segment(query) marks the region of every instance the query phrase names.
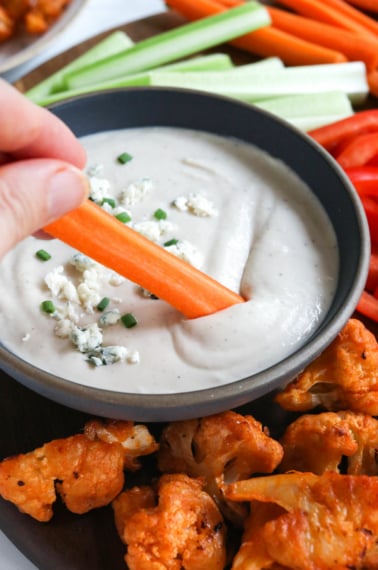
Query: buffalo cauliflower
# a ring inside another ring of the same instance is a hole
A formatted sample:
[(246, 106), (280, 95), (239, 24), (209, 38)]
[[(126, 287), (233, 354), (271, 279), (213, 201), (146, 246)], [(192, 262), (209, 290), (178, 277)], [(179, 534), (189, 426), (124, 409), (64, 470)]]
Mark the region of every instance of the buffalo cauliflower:
[[(31, 452), (7, 458), (0, 462), (0, 496), (16, 505), (20, 511), (28, 514), (39, 521), (49, 521), (53, 515), (53, 505), (56, 500), (56, 493), (60, 495), (67, 508), (74, 513), (81, 514), (95, 508), (107, 505), (121, 492), (124, 482), (124, 470), (129, 461), (125, 459), (125, 448), (120, 441), (103, 441), (94, 435), (93, 424), (89, 423), (85, 431), (90, 433), (90, 437), (85, 433), (54, 440)], [(113, 429), (125, 435), (126, 421), (112, 424)], [(133, 433), (139, 434), (137, 427), (129, 424), (129, 436), (133, 442)], [(150, 438), (145, 435), (144, 439), (151, 450), (156, 448)], [(134, 469), (136, 457), (134, 453), (132, 464)], [(147, 449), (142, 449), (143, 455)]]
[(378, 552), (377, 548), (378, 534), (378, 477), (346, 475), (329, 472), (319, 476), (311, 473), (292, 473), (255, 478), (230, 484), (226, 490), (226, 496), (230, 499), (240, 501), (251, 500), (251, 512), (247, 521), (240, 549), (233, 561), (232, 570), (276, 570), (280, 568), (298, 570), (375, 570), (378, 566)]
[(125, 556), (126, 566), (131, 570), (194, 570), (223, 570), (226, 562), (226, 551), (225, 542), (226, 530), (222, 516), (212, 498), (204, 491), (202, 482), (198, 479), (192, 479), (183, 474), (162, 475), (159, 481), (156, 494), (151, 487), (135, 487), (122, 493), (113, 502), (116, 525), (121, 538), (128, 548)]
[(152, 454), (158, 449), (158, 445), (146, 426), (142, 424), (135, 424), (131, 421), (111, 420), (90, 420), (85, 425), (84, 432), (87, 437), (92, 440), (100, 440), (111, 444), (116, 443), (120, 443), (124, 450), (124, 458), (125, 468), (130, 471), (138, 470), (141, 466), (139, 457)]
[(251, 416), (244, 416), (232, 411), (228, 411), (211, 416), (198, 419), (173, 422), (164, 429), (160, 442), (160, 449), (158, 453), (158, 468), (163, 472), (185, 473), (193, 477), (203, 476), (206, 482), (205, 489), (215, 500), (221, 509), (225, 517), (240, 525), (246, 513), (244, 509), (237, 505), (233, 505), (224, 500), (222, 489), (224, 484), (246, 478), (255, 473), (271, 473), (281, 461), (283, 454), (282, 446), (270, 437), (259, 422)]
[(329, 347), (305, 369), (302, 373), (281, 392), (276, 396), (276, 400), (285, 410), (300, 411), (305, 411), (321, 406), (330, 411), (349, 409), (353, 411), (371, 415), (378, 415), (378, 344), (374, 335), (358, 319), (350, 319), (346, 325)]
[(284, 456), (280, 466), (280, 471), (296, 470), (301, 471), (310, 471), (317, 474), (321, 474), (328, 470), (338, 472), (344, 468), (348, 474), (355, 474), (378, 475), (378, 465), (376, 459), (378, 444), (378, 420), (370, 416), (347, 411), (326, 412), (315, 415), (303, 415), (288, 426), (280, 442), (284, 449)]

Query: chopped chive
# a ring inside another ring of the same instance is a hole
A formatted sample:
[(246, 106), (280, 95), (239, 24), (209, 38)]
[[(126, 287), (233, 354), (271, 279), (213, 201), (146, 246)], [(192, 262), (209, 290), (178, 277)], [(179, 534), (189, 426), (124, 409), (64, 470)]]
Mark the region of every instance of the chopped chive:
[(99, 302), (97, 306), (97, 310), (102, 312), (102, 310), (103, 312), (108, 305), (109, 305), (110, 301), (111, 300), (107, 297), (103, 297), (105, 298), (102, 298), (100, 302)]
[(165, 220), (167, 217), (167, 212), (160, 208), (159, 208), (154, 212), (153, 216), (158, 220)]
[(36, 257), (43, 261), (48, 261), (50, 258), (51, 260), (51, 256), (46, 250), (42, 249), (41, 249), (36, 252)]
[(168, 247), (172, 245), (176, 245), (179, 241), (178, 239), (174, 238), (173, 238), (169, 240), (163, 244), (165, 246), (163, 247)]
[(122, 164), (125, 164), (132, 160), (133, 156), (126, 152), (124, 152), (117, 157), (117, 161)]
[(54, 303), (50, 300), (46, 300), (41, 303), (41, 310), (46, 313), (51, 314), (52, 314), (56, 311)]
[(126, 223), (131, 221), (131, 216), (126, 212), (122, 212), (114, 217), (123, 223)]
[(105, 203), (110, 205), (113, 208), (117, 207), (116, 206), (116, 201), (114, 199), (110, 198), (103, 198), (101, 205), (105, 204)]
[(121, 320), (123, 324), (126, 328), (131, 328), (135, 326), (138, 322), (136, 318), (130, 313), (125, 313), (121, 318)]

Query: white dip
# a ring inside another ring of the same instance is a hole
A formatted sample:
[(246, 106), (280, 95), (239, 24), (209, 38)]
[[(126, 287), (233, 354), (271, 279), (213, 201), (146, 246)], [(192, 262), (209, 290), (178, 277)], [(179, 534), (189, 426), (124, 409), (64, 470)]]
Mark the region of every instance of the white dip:
[[(116, 209), (105, 202), (105, 208), (116, 214), (126, 211), (131, 218), (130, 225), (161, 244), (173, 239), (180, 240), (170, 248), (249, 300), (214, 315), (189, 321), (165, 302), (143, 295), (138, 286), (88, 262), (70, 264), (74, 251), (59, 241), (26, 239), (1, 261), (0, 294), (0, 326), (2, 343), (26, 361), (74, 382), (122, 392), (163, 393), (192, 391), (231, 382), (267, 368), (298, 349), (317, 326), (329, 306), (337, 282), (338, 254), (335, 236), (323, 209), (298, 177), (281, 163), (252, 146), (233, 140), (186, 130), (153, 127), (103, 133), (82, 138), (88, 153), (88, 173), (91, 177), (93, 198), (100, 203), (106, 198), (114, 199)], [(43, 313), (39, 307), (44, 300), (52, 300), (57, 310), (54, 315)], [(128, 329), (118, 319), (130, 312), (139, 323)], [(51, 253), (51, 259), (43, 262), (34, 255), (41, 248)], [(111, 300), (103, 313), (95, 308), (103, 296)], [(118, 162), (117, 157), (126, 151), (133, 158), (125, 164)], [(168, 215), (165, 220), (157, 220), (153, 214), (159, 208)], [(92, 354), (92, 364), (86, 359)]]

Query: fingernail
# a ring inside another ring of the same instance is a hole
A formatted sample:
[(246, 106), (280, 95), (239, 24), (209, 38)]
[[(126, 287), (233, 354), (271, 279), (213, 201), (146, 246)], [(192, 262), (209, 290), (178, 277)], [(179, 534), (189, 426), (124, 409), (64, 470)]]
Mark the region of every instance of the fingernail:
[(84, 199), (88, 196), (89, 190), (89, 184), (87, 179), (81, 171), (73, 167), (67, 166), (53, 174), (49, 181), (48, 196), (48, 215), (51, 220), (55, 219), (70, 211), (80, 206)]

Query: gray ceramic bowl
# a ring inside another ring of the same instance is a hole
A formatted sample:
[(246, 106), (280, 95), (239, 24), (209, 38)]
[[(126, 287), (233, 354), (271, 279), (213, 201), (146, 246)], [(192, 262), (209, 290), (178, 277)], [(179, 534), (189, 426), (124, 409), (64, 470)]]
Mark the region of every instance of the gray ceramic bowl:
[(258, 374), (212, 389), (168, 395), (140, 395), (101, 390), (78, 385), (37, 369), (0, 346), (0, 363), (3, 370), (31, 389), (50, 399), (79, 410), (102, 416), (139, 421), (167, 421), (201, 416), (240, 406), (284, 385), (330, 344), (352, 314), (360, 296), (366, 279), (369, 257), (369, 237), (365, 217), (356, 194), (347, 179), (331, 158), (308, 137), (268, 114), (245, 104), (188, 90), (140, 88), (107, 92), (78, 98), (54, 106), (52, 110), (79, 136), (106, 130), (147, 126), (171, 126), (194, 129), (237, 138), (253, 144), (283, 161), (305, 181), (319, 199), (329, 216), (338, 239), (340, 262), (338, 286), (330, 309), (316, 331), (303, 347), (281, 362)]

